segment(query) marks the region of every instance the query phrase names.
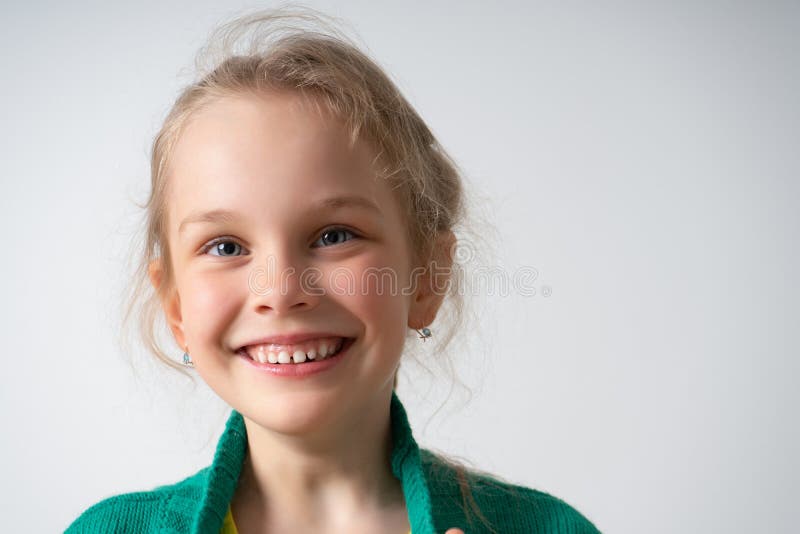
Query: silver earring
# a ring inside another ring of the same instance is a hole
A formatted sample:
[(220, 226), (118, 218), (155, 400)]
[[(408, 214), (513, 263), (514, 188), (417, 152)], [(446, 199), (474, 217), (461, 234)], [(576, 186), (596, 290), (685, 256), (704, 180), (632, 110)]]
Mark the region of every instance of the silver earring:
[(419, 334), (419, 338), (425, 341), (432, 336), (431, 330), (429, 328), (425, 327), (421, 329), (421, 331), (417, 329), (417, 333)]
[(183, 364), (186, 366), (190, 367), (194, 367), (194, 364), (191, 359), (188, 353), (189, 352), (184, 352), (183, 357)]

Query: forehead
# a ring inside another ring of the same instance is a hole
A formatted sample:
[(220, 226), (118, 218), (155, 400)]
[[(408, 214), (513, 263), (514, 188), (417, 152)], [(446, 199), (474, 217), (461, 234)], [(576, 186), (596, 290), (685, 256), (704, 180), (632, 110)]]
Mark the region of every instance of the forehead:
[(374, 162), (375, 154), (370, 145), (362, 140), (349, 147), (349, 133), (341, 122), (300, 95), (288, 93), (275, 94), (230, 96), (216, 100), (195, 113), (187, 123), (173, 150), (167, 175), (169, 181), (168, 210), (171, 228), (175, 228), (185, 214), (199, 210), (226, 209), (244, 212), (267, 209), (280, 211), (288, 206), (294, 206), (332, 196), (359, 194), (371, 200), (384, 211), (397, 212), (396, 201), (386, 181), (376, 175)]

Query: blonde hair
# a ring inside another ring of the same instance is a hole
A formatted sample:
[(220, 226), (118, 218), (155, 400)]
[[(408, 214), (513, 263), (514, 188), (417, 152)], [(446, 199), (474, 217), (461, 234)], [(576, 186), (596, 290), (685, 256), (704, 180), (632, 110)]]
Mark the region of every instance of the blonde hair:
[[(257, 11), (234, 19), (218, 28), (196, 59), (197, 79), (180, 93), (154, 139), (151, 156), (151, 187), (149, 197), (143, 207), (146, 217), (143, 253), (138, 258), (135, 282), (131, 290), (122, 322), (138, 317), (140, 335), (147, 349), (166, 365), (186, 374), (185, 368), (160, 347), (155, 331), (161, 322), (161, 298), (172, 288), (174, 278), (167, 237), (167, 199), (169, 188), (166, 177), (173, 148), (193, 114), (219, 98), (234, 95), (289, 91), (300, 94), (307, 102), (331, 113), (343, 123), (350, 137), (351, 146), (363, 138), (376, 150), (382, 177), (388, 180), (402, 206), (413, 253), (413, 265), (426, 265), (436, 251), (436, 238), (442, 232), (471, 234), (465, 224), (466, 202), (462, 173), (419, 115), (381, 68), (332, 23), (335, 19), (312, 9), (282, 8)], [(453, 253), (452, 277), (436, 322), (436, 354), (442, 355), (465, 322), (464, 265), (458, 261), (474, 257), (474, 250), (460, 258), (458, 251), (463, 245), (460, 239)], [(478, 472), (440, 454), (436, 454), (444, 463), (455, 469), (464, 501), (486, 522), (474, 502), (467, 480)], [(148, 274), (149, 265), (156, 259), (161, 260), (161, 282), (157, 291), (153, 291)], [(469, 243), (483, 242), (482, 233), (474, 233)], [(310, 23), (326, 31), (302, 28), (304, 23)]]

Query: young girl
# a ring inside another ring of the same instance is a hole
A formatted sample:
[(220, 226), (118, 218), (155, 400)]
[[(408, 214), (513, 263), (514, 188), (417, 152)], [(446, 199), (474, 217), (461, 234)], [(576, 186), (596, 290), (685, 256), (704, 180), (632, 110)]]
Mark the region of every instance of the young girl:
[[(457, 169), (425, 124), (380, 68), (338, 33), (302, 30), (296, 23), (314, 21), (324, 28), (323, 18), (309, 9), (293, 14), (279, 9), (239, 18), (221, 29), (225, 56), (179, 96), (154, 142), (147, 232), (142, 271), (178, 345), (184, 350), (182, 364), (194, 369), (232, 409), (211, 465), (176, 483), (141, 492), (113, 496), (89, 508), (68, 527), (67, 532), (316, 533), (595, 533), (595, 527), (568, 504), (550, 495), (473, 470), (417, 446), (395, 388), (399, 363), (407, 342), (422, 343), (438, 336), (433, 323), (445, 299), (458, 299), (452, 280), (457, 227), (464, 214), (462, 186)], [(247, 54), (234, 54), (230, 44), (252, 27), (257, 30)], [(150, 337), (149, 344), (157, 356), (176, 367)]]

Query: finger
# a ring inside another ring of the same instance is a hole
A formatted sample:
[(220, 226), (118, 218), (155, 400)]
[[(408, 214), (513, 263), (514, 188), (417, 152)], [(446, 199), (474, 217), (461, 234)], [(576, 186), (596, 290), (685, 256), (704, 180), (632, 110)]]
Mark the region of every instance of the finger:
[(445, 534), (464, 534), (464, 533), (461, 529), (457, 528), (451, 528), (447, 530)]

